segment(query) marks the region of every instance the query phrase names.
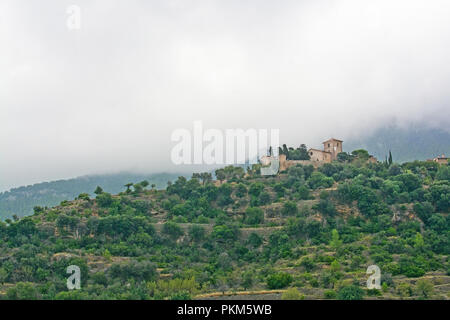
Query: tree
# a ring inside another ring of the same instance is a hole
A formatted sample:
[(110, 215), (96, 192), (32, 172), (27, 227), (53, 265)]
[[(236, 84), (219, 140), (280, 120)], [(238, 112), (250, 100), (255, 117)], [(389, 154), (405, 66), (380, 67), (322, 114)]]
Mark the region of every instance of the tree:
[(226, 177), (224, 169), (219, 169), (215, 171), (216, 178), (221, 182), (224, 180), (225, 180)]
[(331, 290), (328, 290), (324, 291), (324, 298), (327, 299), (336, 299), (337, 295), (337, 293), (333, 290), (329, 289)]
[(249, 236), (248, 240), (247, 240), (250, 245), (255, 248), (256, 248), (260, 247), (263, 242), (262, 238), (256, 233), (252, 232)]
[(229, 288), (228, 283), (226, 277), (222, 276), (220, 276), (217, 280), (217, 289), (224, 295), (226, 290)]
[(238, 229), (227, 225), (218, 225), (213, 227), (213, 230), (211, 234), (212, 238), (219, 242), (224, 242), (237, 239), (238, 233)]
[(287, 144), (283, 144), (283, 154), (286, 155), (286, 159), (289, 159), (289, 151), (286, 145)]
[(351, 286), (345, 286), (341, 288), (338, 292), (338, 299), (341, 300), (360, 300), (363, 298), (364, 292), (360, 287), (353, 285), (349, 285)]
[(389, 150), (388, 165), (391, 166), (393, 162), (392, 153), (391, 155), (391, 150)]
[(260, 224), (264, 222), (264, 213), (262, 209), (255, 207), (248, 207), (246, 210), (245, 214), (244, 221), (246, 224), (253, 225)]
[(108, 284), (108, 278), (105, 273), (106, 272), (100, 271), (99, 271), (90, 276), (90, 278), (95, 282), (93, 283), (99, 284), (106, 287)]
[(245, 271), (242, 275), (242, 285), (245, 290), (249, 289), (253, 285), (254, 281), (254, 277), (255, 273), (252, 271)]
[(284, 300), (303, 300), (304, 298), (304, 296), (300, 294), (300, 293), (297, 288), (293, 287), (291, 288), (289, 288), (282, 294), (281, 299)]
[(241, 179), (245, 174), (245, 170), (241, 167), (235, 167), (231, 165), (229, 166), (224, 167), (226, 168), (217, 169), (215, 172), (216, 177), (219, 181), (228, 180), (232, 180)]
[(416, 174), (410, 173), (404, 173), (396, 176), (394, 179), (403, 183), (403, 186), (402, 191), (405, 192), (411, 192), (421, 187), (422, 183), (421, 184), (421, 180)]
[(241, 198), (245, 196), (246, 195), (248, 191), (247, 192), (247, 188), (243, 183), (239, 183), (237, 186), (236, 191), (236, 196)]
[(348, 162), (352, 160), (352, 156), (345, 152), (341, 152), (337, 154), (337, 160), (340, 162)]
[(319, 169), (319, 171), (326, 175), (327, 177), (331, 177), (335, 174), (339, 172), (343, 168), (341, 164), (328, 163), (324, 163)]
[(369, 158), (369, 154), (367, 150), (362, 149), (353, 150), (351, 154), (356, 157), (363, 160), (368, 160)]
[(420, 297), (426, 299), (430, 298), (433, 293), (434, 289), (434, 287), (432, 283), (428, 280), (424, 279), (421, 279), (417, 281), (415, 291)]
[(67, 228), (72, 229), (76, 227), (80, 220), (77, 217), (71, 216), (64, 214), (60, 214), (56, 220), (56, 226), (60, 229)]
[(34, 214), (38, 215), (46, 211), (45, 210), (43, 207), (38, 206), (34, 206), (33, 209)]
[(278, 183), (273, 186), (274, 191), (277, 193), (277, 197), (284, 197), (286, 190), (286, 189), (282, 183)]
[(335, 216), (337, 213), (337, 211), (333, 203), (333, 202), (328, 199), (320, 199), (319, 203), (313, 205), (313, 209), (317, 210), (321, 213), (326, 216)]
[(4, 268), (0, 268), (0, 284), (3, 284), (6, 280), (8, 277), (8, 273)]
[(107, 249), (106, 248), (103, 254), (103, 256), (109, 263), (112, 260), (112, 256), (109, 250)]
[(309, 200), (311, 197), (309, 188), (305, 185), (303, 185), (298, 188), (297, 193), (299, 200)]
[(424, 245), (424, 240), (422, 236), (419, 232), (417, 232), (414, 240), (414, 247), (417, 248), (422, 248)]
[(402, 170), (400, 166), (396, 164), (392, 164), (389, 168), (388, 173), (390, 176), (396, 176), (402, 173)]
[(127, 261), (123, 261), (112, 264), (108, 271), (108, 272), (112, 278), (117, 278), (123, 281), (128, 281), (128, 279), (133, 279), (136, 281), (150, 281), (156, 278), (158, 273), (156, 269), (156, 265), (154, 263), (147, 261), (142, 261), (131, 260)]
[(443, 232), (445, 231), (447, 227), (447, 223), (445, 217), (441, 214), (435, 214), (428, 219), (428, 224), (431, 229), (437, 232)]
[[(289, 160), (310, 160), (310, 156), (309, 155), (305, 144), (301, 144), (300, 147), (294, 150), (293, 148), (289, 148), (287, 158)], [(286, 150), (285, 150), (282, 152), (286, 152)]]
[(110, 193), (107, 193), (103, 192), (96, 197), (96, 199), (98, 206), (103, 207), (103, 208), (110, 207), (113, 202), (113, 199)]
[(193, 179), (197, 179), (201, 181), (202, 181), (202, 185), (204, 185), (209, 182), (212, 181), (212, 177), (211, 173), (205, 172), (201, 173), (193, 173), (192, 177)]
[(413, 295), (413, 291), (411, 286), (409, 283), (401, 282), (397, 287), (397, 293), (402, 297), (409, 297)]
[(28, 282), (18, 282), (15, 286), (9, 289), (8, 290), (6, 294), (7, 299), (12, 300), (35, 300), (39, 298), (39, 294), (37, 290), (33, 285), (32, 283)]
[(198, 242), (204, 239), (205, 237), (205, 229), (202, 227), (197, 225), (193, 225), (189, 230), (189, 234), (192, 240), (196, 242)]
[(259, 205), (265, 205), (270, 203), (271, 201), (271, 195), (266, 191), (262, 191), (264, 192), (261, 192), (258, 198), (258, 201)]
[(426, 202), (421, 203), (419, 202), (414, 204), (413, 209), (414, 211), (421, 220), (426, 224), (428, 224), (429, 219), (431, 218), (434, 211), (434, 208), (432, 204), (426, 201)]
[(126, 193), (130, 193), (131, 191), (131, 189), (130, 189), (133, 185), (133, 183), (128, 183), (124, 185), (127, 189), (126, 188)]
[(229, 271), (232, 267), (232, 260), (228, 254), (229, 253), (223, 252), (219, 255), (217, 262), (218, 267), (222, 269), (222, 270)]
[(309, 185), (312, 189), (316, 189), (321, 187), (325, 188), (329, 188), (333, 185), (334, 181), (333, 179), (324, 175), (323, 173), (316, 171), (311, 174), (311, 176), (308, 181)]
[(289, 285), (292, 281), (292, 276), (289, 274), (285, 272), (281, 272), (270, 275), (267, 279), (267, 284), (270, 290), (271, 289), (280, 289), (285, 287)]
[(286, 201), (283, 205), (283, 207), (281, 211), (284, 216), (293, 216), (297, 214), (298, 212), (298, 210), (297, 203), (293, 201)]
[(99, 195), (103, 193), (103, 189), (99, 186), (97, 186), (94, 192), (94, 194)]
[(182, 229), (177, 223), (170, 221), (168, 222), (166, 222), (163, 226), (162, 232), (166, 234), (175, 240), (177, 239), (184, 234), (183, 230)]
[(203, 186), (204, 185), (211, 182), (212, 181), (212, 177), (211, 173), (205, 172), (204, 172), (200, 174), (200, 177), (202, 181)]
[(298, 150), (299, 150), (299, 160), (310, 160), (310, 155), (308, 153), (307, 148), (305, 144), (301, 144)]
[(332, 238), (330, 242), (330, 246), (331, 246), (336, 249), (340, 247), (342, 244), (342, 240), (339, 239), (339, 234), (337, 230), (335, 229), (333, 229), (332, 232)]
[(338, 261), (336, 260), (335, 260), (331, 263), (330, 267), (332, 272), (336, 273), (336, 272), (340, 271), (341, 267)]
[(248, 193), (254, 197), (258, 197), (260, 193), (261, 193), (264, 188), (264, 184), (260, 183), (261, 182), (251, 183)]
[(143, 192), (144, 187), (143, 186), (141, 183), (138, 183), (133, 185), (134, 190), (133, 193), (135, 195), (137, 195)]
[(450, 181), (450, 166), (448, 165), (441, 165), (438, 170), (436, 174), (436, 180), (449, 181)]
[(146, 188), (149, 184), (150, 183), (146, 180), (145, 180), (141, 182), (140, 181), (140, 185), (144, 188)]
[(89, 201), (90, 199), (89, 194), (85, 193), (80, 193), (82, 194), (79, 194), (77, 198), (78, 200), (82, 200)]
[(312, 271), (315, 267), (315, 264), (313, 260), (309, 257), (304, 257), (300, 262), (300, 266), (302, 266), (308, 272)]

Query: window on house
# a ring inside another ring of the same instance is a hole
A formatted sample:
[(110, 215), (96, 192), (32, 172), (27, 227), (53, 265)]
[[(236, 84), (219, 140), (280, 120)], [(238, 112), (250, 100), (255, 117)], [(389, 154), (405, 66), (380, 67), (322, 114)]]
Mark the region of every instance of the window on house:
[(328, 144), (328, 147), (330, 147), (330, 144)]

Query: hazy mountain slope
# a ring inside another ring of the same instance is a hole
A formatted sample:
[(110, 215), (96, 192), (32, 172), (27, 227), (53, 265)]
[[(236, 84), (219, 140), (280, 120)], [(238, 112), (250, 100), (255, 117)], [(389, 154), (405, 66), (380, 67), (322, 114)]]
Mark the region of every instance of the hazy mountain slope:
[[(13, 189), (8, 192), (0, 193), (0, 220), (15, 214), (22, 216), (31, 214), (33, 206), (54, 206), (64, 200), (72, 199), (82, 192), (92, 193), (96, 186), (100, 185), (105, 191), (115, 194), (124, 190), (123, 184), (130, 182), (138, 182), (147, 179), (151, 184), (155, 183), (158, 188), (164, 188), (168, 180), (175, 180), (180, 174), (163, 173), (150, 175), (142, 175), (126, 173), (121, 174), (86, 176), (73, 179), (41, 183)], [(399, 162), (411, 161), (415, 159), (424, 160), (442, 154), (450, 155), (450, 133), (444, 130), (427, 128), (419, 126), (411, 126), (405, 129), (394, 125), (389, 125), (378, 129), (372, 135), (355, 139), (347, 139), (344, 143), (344, 150), (349, 152), (359, 148), (365, 149), (382, 161), (391, 149), (394, 161)]]
[(14, 214), (21, 216), (32, 214), (34, 206), (53, 206), (58, 204), (64, 200), (69, 200), (73, 199), (81, 193), (88, 193), (92, 195), (97, 185), (101, 186), (105, 191), (115, 194), (124, 190), (124, 184), (131, 182), (139, 182), (147, 179), (151, 184), (156, 184), (156, 188), (165, 188), (169, 180), (176, 180), (181, 174), (168, 173), (148, 174), (118, 173), (120, 174), (100, 175), (84, 176), (72, 179), (40, 183), (29, 186), (24, 186), (12, 189), (7, 192), (0, 193), (0, 219), (4, 219), (10, 217)]
[[(139, 188), (115, 196), (105, 192), (94, 199), (82, 198), (36, 212), (31, 216), (7, 223), (0, 223), (0, 299), (90, 300), (199, 299), (285, 299), (292, 296), (297, 299), (314, 300), (320, 299), (357, 300), (365, 299), (450, 300), (450, 265), (447, 257), (450, 253), (450, 169), (445, 165), (417, 161), (392, 167), (366, 162), (361, 158), (351, 163), (335, 163), (315, 169), (311, 166), (297, 166), (275, 176), (262, 176), (256, 168), (246, 173), (239, 169), (231, 168), (220, 175), (227, 182), (178, 179), (164, 190), (143, 190)], [(368, 290), (366, 269), (374, 264), (380, 269), (382, 290)], [(75, 265), (81, 269), (80, 290), (72, 290), (66, 286), (68, 277), (67, 268)]]
[(450, 133), (444, 130), (438, 129), (433, 129), (417, 126), (411, 126), (405, 129), (392, 125), (378, 128), (372, 135), (358, 139), (352, 139), (344, 142), (344, 147), (345, 151), (351, 151), (360, 148), (366, 149), (380, 160), (384, 160), (390, 149), (391, 150), (394, 161), (399, 162), (411, 161), (415, 159), (421, 160), (425, 160), (436, 156), (442, 154), (450, 155)]

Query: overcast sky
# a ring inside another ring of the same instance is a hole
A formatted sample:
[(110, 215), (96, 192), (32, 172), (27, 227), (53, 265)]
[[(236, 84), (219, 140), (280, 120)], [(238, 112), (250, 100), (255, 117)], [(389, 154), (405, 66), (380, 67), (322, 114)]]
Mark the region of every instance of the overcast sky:
[[(205, 128), (280, 128), (281, 141), (296, 146), (301, 142), (317, 148), (328, 137), (347, 139), (359, 134), (366, 134), (381, 124), (394, 119), (399, 123), (421, 122), (434, 126), (450, 127), (450, 0), (365, 1), (357, 0), (266, 1), (192, 0), (126, 1), (1, 0), (0, 5), (0, 191), (15, 186), (87, 174), (130, 170), (152, 172), (164, 170), (181, 170), (170, 163), (171, 133), (178, 128), (192, 129), (194, 120), (202, 120)], [(67, 7), (73, 3), (81, 8), (81, 29), (71, 31), (67, 26)]]

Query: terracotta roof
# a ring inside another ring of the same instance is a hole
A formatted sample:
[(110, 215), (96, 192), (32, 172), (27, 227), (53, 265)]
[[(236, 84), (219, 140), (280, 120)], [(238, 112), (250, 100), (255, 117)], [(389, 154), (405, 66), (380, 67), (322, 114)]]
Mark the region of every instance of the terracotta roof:
[(331, 138), (323, 142), (324, 143), (331, 141), (334, 141), (343, 142), (343, 140), (335, 139), (336, 138)]

